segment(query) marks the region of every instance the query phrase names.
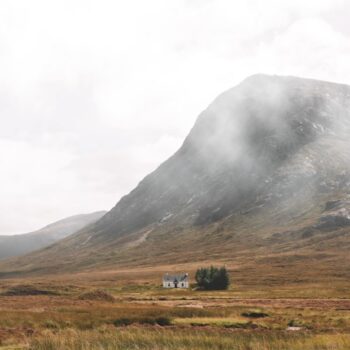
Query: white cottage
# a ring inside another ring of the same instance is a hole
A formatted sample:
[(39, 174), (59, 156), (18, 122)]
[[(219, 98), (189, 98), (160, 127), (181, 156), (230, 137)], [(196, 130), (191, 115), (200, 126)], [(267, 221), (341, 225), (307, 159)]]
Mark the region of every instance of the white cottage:
[(189, 278), (188, 273), (186, 273), (175, 275), (169, 275), (167, 272), (163, 277), (163, 287), (166, 288), (189, 288)]

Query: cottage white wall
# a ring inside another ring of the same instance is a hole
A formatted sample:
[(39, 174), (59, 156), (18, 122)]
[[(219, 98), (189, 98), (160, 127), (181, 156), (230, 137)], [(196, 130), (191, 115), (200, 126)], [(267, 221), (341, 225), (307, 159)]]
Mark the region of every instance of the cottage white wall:
[(175, 288), (175, 286), (173, 282), (171, 282), (163, 281), (163, 287), (166, 288)]
[[(163, 281), (163, 287), (166, 288), (175, 288), (175, 284), (172, 282)], [(189, 282), (187, 281), (188, 282), (184, 281), (186, 282), (179, 282), (177, 286), (177, 288), (189, 288)]]
[(179, 282), (178, 284), (178, 288), (188, 288), (188, 282), (184, 282), (186, 281), (182, 282)]

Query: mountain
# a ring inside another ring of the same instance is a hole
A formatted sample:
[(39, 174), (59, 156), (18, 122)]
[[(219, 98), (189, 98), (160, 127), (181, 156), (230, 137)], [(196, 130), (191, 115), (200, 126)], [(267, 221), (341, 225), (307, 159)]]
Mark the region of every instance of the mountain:
[(2, 276), (9, 276), (15, 271), (25, 273), (43, 273), (123, 266), (157, 266), (174, 263), (190, 263), (202, 261), (218, 261), (251, 271), (254, 267), (258, 275), (273, 267), (274, 271), (294, 271), (297, 277), (301, 268), (322, 269), (322, 274), (333, 273), (335, 265), (338, 274), (348, 274), (344, 262), (349, 260), (347, 253), (350, 243), (350, 86), (293, 77), (254, 75), (221, 95), (200, 114), (193, 128), (178, 151), (154, 171), (143, 179), (133, 191), (121, 199), (114, 208), (99, 221), (75, 234), (43, 250), (0, 266)]
[(23, 234), (8, 236), (0, 236), (0, 259), (4, 259), (10, 257), (23, 255), (45, 247), (50, 245), (70, 235), (88, 225), (95, 222), (107, 213), (105, 211), (93, 212), (95, 213), (77, 215), (66, 218), (46, 226), (39, 230), (34, 232)]

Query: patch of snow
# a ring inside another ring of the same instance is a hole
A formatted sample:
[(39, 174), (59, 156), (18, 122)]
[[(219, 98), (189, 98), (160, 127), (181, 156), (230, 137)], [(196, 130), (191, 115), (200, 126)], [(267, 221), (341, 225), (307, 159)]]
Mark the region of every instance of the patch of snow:
[(93, 236), (90, 236), (88, 237), (87, 238), (84, 242), (81, 243), (82, 246), (88, 243), (89, 241), (92, 237)]
[(170, 219), (173, 215), (174, 214), (170, 213), (168, 214), (161, 219), (160, 221), (161, 223), (165, 222)]
[(194, 197), (193, 196), (187, 201), (186, 205), (190, 204), (193, 200)]
[(139, 238), (134, 241), (130, 242), (125, 246), (128, 248), (133, 248), (138, 246), (146, 240), (148, 236), (153, 230), (154, 229), (151, 229), (142, 234)]

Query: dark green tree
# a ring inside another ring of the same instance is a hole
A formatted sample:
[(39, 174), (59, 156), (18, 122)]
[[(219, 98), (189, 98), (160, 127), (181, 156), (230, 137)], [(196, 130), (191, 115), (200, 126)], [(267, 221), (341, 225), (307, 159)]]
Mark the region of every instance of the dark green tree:
[(225, 267), (219, 268), (212, 266), (208, 268), (201, 268), (196, 271), (195, 277), (197, 284), (200, 289), (209, 290), (223, 290), (228, 289), (230, 282), (228, 272)]

